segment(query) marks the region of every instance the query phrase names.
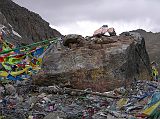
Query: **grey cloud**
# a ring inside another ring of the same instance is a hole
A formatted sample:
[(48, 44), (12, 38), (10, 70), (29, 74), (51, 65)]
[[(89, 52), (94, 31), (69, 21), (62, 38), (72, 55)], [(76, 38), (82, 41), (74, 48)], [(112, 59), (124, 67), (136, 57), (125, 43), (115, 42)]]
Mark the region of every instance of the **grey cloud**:
[(142, 21), (146, 19), (149, 19), (155, 23), (153, 24), (159, 24), (160, 16), (158, 12), (160, 9), (159, 4), (160, 6), (160, 1), (158, 0), (12, 0), (23, 6), (40, 14), (41, 16), (52, 24), (56, 25), (63, 24), (72, 23), (78, 21), (84, 20), (100, 22), (109, 21), (114, 21), (112, 22), (121, 21), (128, 22), (136, 20), (140, 20)]

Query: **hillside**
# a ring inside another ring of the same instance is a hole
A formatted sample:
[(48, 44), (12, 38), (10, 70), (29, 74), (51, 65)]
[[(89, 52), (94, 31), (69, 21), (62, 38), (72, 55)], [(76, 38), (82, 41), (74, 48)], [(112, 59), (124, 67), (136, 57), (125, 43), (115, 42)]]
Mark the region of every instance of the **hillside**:
[(156, 61), (159, 65), (160, 63), (160, 53), (159, 49), (160, 45), (160, 33), (145, 32), (147, 31), (140, 29), (136, 30), (134, 30), (134, 32), (138, 32), (139, 33), (144, 37), (146, 45), (146, 48), (148, 52), (150, 59), (150, 61)]
[(1, 12), (5, 17), (7, 21), (19, 35), (21, 35), (23, 39), (21, 42), (24, 42), (22, 43), (27, 44), (39, 41), (43, 39), (47, 39), (52, 37), (61, 36), (61, 34), (56, 30), (49, 27), (49, 23), (44, 20), (37, 14), (28, 10), (25, 8), (18, 5), (10, 0), (0, 0), (0, 10)]

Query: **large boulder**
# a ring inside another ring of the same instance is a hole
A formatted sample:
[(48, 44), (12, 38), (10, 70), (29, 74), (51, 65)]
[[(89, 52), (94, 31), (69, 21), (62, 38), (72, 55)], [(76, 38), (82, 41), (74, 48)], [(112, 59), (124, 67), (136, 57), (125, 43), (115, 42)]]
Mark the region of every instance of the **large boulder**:
[(124, 33), (119, 36), (115, 36), (111, 37), (103, 36), (99, 38), (95, 37), (87, 37), (84, 47), (79, 47), (72, 49), (67, 48), (59, 51), (53, 49), (45, 58), (42, 66), (42, 70), (35, 76), (35, 80), (36, 84), (43, 85), (62, 84), (69, 83), (73, 88), (77, 88), (82, 89), (90, 88), (95, 91), (100, 91), (102, 92), (108, 90), (112, 90), (117, 87), (124, 86), (129, 83), (134, 79), (149, 79), (151, 70), (150, 69), (150, 63), (148, 55), (146, 51), (144, 38), (140, 34), (136, 33), (129, 33)]

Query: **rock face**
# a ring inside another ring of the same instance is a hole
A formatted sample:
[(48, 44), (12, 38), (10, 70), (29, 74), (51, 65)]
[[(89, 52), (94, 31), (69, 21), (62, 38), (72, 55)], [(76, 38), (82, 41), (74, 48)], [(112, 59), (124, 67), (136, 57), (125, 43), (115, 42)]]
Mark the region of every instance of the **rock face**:
[(37, 14), (28, 10), (25, 8), (21, 7), (15, 3), (10, 0), (0, 0), (0, 10), (5, 17), (9, 24), (13, 27), (16, 32), (22, 36), (23, 40), (20, 42), (24, 42), (22, 43), (27, 44), (39, 41), (43, 39), (47, 39), (52, 37), (61, 36), (61, 34), (56, 30), (49, 27), (49, 23), (45, 21)]
[(160, 54), (159, 50), (160, 44), (160, 39), (159, 41), (160, 37), (160, 33), (145, 32), (147, 31), (140, 29), (134, 31), (132, 32), (137, 32), (141, 34), (145, 39), (146, 44), (146, 48), (149, 55), (151, 61), (156, 61), (159, 65), (160, 63)]
[(3, 31), (3, 39), (4, 39), (9, 42), (10, 42), (15, 45), (17, 45), (22, 41), (22, 37), (18, 34), (8, 22), (3, 14), (0, 12), (0, 31)]
[(150, 76), (150, 63), (148, 55), (146, 51), (144, 38), (139, 35), (141, 34), (135, 33), (126, 33), (121, 34), (123, 35), (113, 37), (103, 36), (99, 38), (94, 37), (92, 38), (83, 38), (78, 36), (74, 38), (80, 38), (80, 40), (76, 39), (74, 41), (72, 35), (65, 37), (63, 41), (69, 43), (66, 47), (60, 50), (56, 50), (56, 45), (50, 52), (44, 60), (44, 62), (42, 66), (42, 70), (37, 74), (35, 79), (37, 84), (42, 85), (62, 84), (69, 83), (73, 88), (77, 88), (82, 89), (90, 88), (95, 91), (100, 91), (102, 92), (107, 90), (111, 90), (117, 87), (123, 86), (128, 83), (134, 79), (148, 79)]

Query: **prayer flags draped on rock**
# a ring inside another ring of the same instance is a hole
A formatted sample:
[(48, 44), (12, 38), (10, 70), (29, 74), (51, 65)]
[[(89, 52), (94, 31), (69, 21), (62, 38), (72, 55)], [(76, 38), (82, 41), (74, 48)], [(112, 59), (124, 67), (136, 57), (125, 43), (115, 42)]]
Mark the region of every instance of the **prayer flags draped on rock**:
[[(31, 75), (37, 72), (40, 68), (42, 61), (44, 55), (43, 54), (47, 48), (44, 44), (48, 45), (51, 42), (48, 40), (44, 40), (46, 41), (43, 41), (31, 44), (31, 45), (24, 46), (17, 48), (12, 44), (5, 41), (4, 40), (2, 44), (1, 42), (0, 61), (1, 66), (0, 71), (0, 79), (2, 79), (2, 77), (9, 80), (18, 80), (29, 79)], [(44, 45), (42, 46), (41, 46), (42, 44)]]

